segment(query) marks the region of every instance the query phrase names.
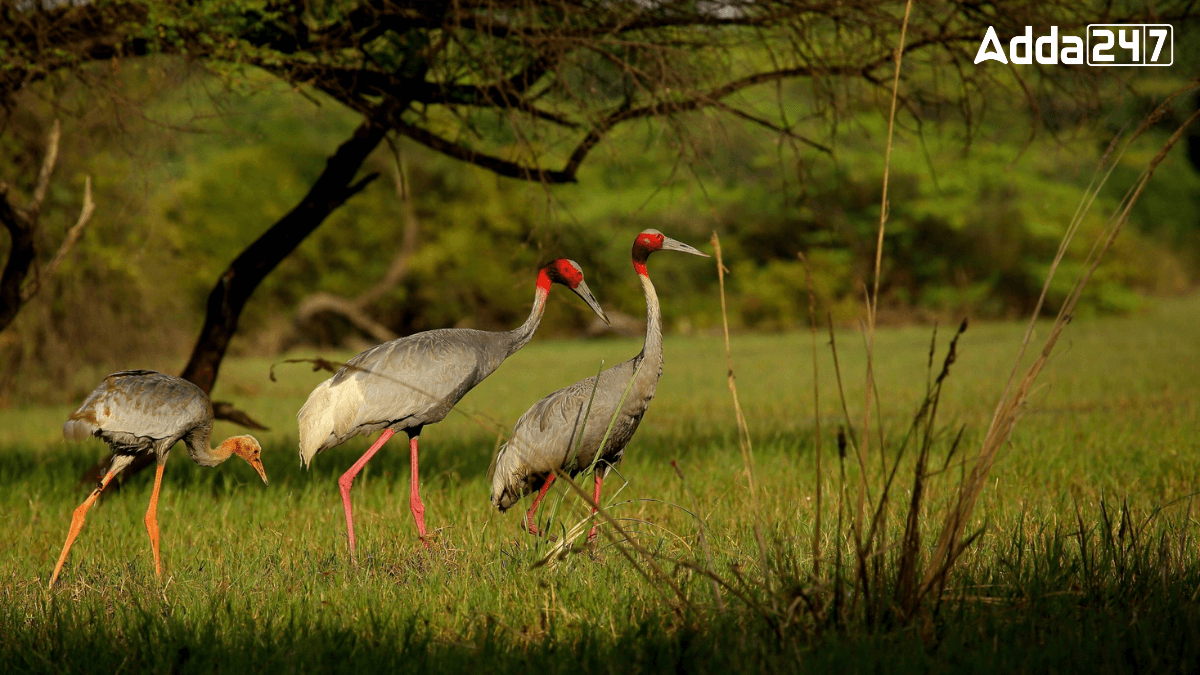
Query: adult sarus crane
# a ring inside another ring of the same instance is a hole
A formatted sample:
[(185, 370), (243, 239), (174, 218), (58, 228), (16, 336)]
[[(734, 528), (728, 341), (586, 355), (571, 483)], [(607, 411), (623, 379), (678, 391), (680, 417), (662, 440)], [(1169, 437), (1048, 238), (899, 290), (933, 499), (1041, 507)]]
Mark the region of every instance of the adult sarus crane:
[(442, 329), (427, 331), (380, 344), (357, 355), (330, 378), (316, 387), (298, 414), (301, 463), (307, 467), (315, 455), (357, 436), (383, 430), (377, 440), (338, 481), (345, 514), (350, 554), (354, 561), (356, 545), (350, 496), (353, 480), (370, 459), (397, 431), (405, 431), (410, 441), (411, 473), (410, 506), (421, 540), (428, 545), (423, 506), (418, 489), (418, 438), (424, 426), (441, 421), (467, 392), (482, 381), (531, 339), (542, 318), (552, 283), (563, 284), (580, 296), (605, 323), (609, 321), (584, 280), (581, 268), (573, 260), (557, 259), (539, 270), (533, 307), (526, 322), (512, 331), (495, 332), (466, 329)]
[(73, 543), (83, 526), (86, 513), (113, 478), (140, 454), (155, 453), (157, 460), (157, 469), (149, 506), (144, 520), (150, 539), (157, 576), (162, 574), (159, 550), (159, 532), (156, 514), (164, 467), (169, 452), (176, 442), (183, 440), (193, 460), (201, 466), (214, 467), (235, 454), (247, 462), (258, 472), (264, 483), (268, 481), (260, 459), (261, 447), (255, 438), (245, 435), (228, 438), (215, 448), (210, 445), (214, 412), (208, 397), (197, 385), (181, 378), (148, 370), (131, 370), (110, 374), (64, 422), (63, 433), (66, 440), (75, 441), (91, 436), (99, 437), (109, 445), (113, 453), (111, 464), (97, 487), (74, 512), (67, 538), (49, 583), (52, 588), (59, 575)]
[[(647, 307), (647, 323), (643, 351), (632, 359), (549, 395), (538, 402), (519, 419), (509, 440), (499, 451), (494, 468), (491, 501), (502, 513), (531, 491), (539, 492), (526, 516), (526, 527), (531, 534), (539, 534), (534, 518), (539, 505), (556, 478), (555, 469), (574, 475), (592, 466), (597, 454), (593, 501), (599, 503), (602, 481), (611, 466), (619, 462), (654, 395), (663, 365), (661, 313), (657, 294), (648, 274), (645, 262), (651, 253), (662, 250), (677, 251), (708, 257), (697, 249), (667, 237), (652, 228), (636, 236), (632, 251), (632, 263), (644, 290)], [(599, 446), (615, 415), (612, 430), (602, 451)], [(594, 525), (587, 538), (594, 539), (597, 530)]]

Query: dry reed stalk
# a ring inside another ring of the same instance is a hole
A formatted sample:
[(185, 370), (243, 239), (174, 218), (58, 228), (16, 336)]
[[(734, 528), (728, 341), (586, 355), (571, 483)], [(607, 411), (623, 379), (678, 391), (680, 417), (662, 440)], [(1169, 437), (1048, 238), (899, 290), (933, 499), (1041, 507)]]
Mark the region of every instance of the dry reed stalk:
[(727, 363), (728, 385), (732, 396), (738, 430), (739, 445), (747, 474), (751, 502), (754, 534), (759, 550), (761, 567), (765, 586), (770, 589), (767, 552), (761, 529), (761, 512), (758, 499), (752, 446), (747, 424), (739, 402), (732, 359), (727, 315), (724, 279), (726, 269), (723, 264), (718, 234), (714, 231), (711, 238), (711, 242), (714, 248), (718, 271), (721, 311), (722, 315)]
[[(863, 539), (863, 521), (865, 504), (869, 501), (867, 483), (866, 458), (869, 454), (872, 394), (875, 389), (873, 366), (873, 350), (884, 237), (888, 212), (887, 192), (888, 188), (899, 80), (901, 70), (905, 40), (912, 2), (907, 0), (898, 45), (894, 52), (895, 67), (889, 115), (882, 188), (880, 221), (878, 229), (872, 294), (866, 296), (867, 319), (866, 334), (866, 375), (861, 442), (856, 448), (860, 463), (861, 472), (859, 477), (855, 513), (852, 523), (858, 564), (859, 583), (856, 588), (861, 587), (864, 599), (867, 603), (868, 622), (873, 622), (873, 610), (870, 600), (870, 584), (867, 560), (874, 545), (874, 536)], [(881, 464), (886, 472), (885, 446), (881, 435), (880, 444)], [(881, 515), (886, 497), (886, 491), (881, 496), (875, 520)], [(877, 560), (876, 569), (877, 577), (881, 568)]]
[(815, 297), (810, 268), (806, 258), (802, 252), (797, 254), (804, 266), (810, 313), (810, 329), (812, 341), (814, 413), (814, 433), (816, 484), (814, 533), (812, 542), (813, 569), (812, 574), (815, 579), (820, 577), (822, 510), (822, 492), (821, 435), (819, 393), (819, 376), (816, 311), (815, 304)]
[[(854, 449), (860, 472), (859, 493), (860, 503), (864, 491), (866, 501), (873, 501), (865, 477), (867, 473), (864, 456), (854, 436), (853, 427), (844, 390), (831, 314), (828, 320), (830, 345), (840, 401), (843, 412), (845, 424), (839, 427), (838, 439), (839, 461), (841, 484), (839, 498), (839, 516), (838, 533), (840, 537), (843, 526), (842, 508), (846, 493), (846, 479), (844, 463), (848, 434), (849, 440)], [(865, 593), (869, 588), (866, 572), (866, 554), (863, 544), (861, 526), (861, 517), (852, 518), (850, 531), (855, 543), (855, 555), (859, 570), (863, 573), (858, 576)], [(841, 570), (841, 549), (839, 545), (837, 561), (837, 578), (835, 598), (835, 606), (840, 606)], [(858, 595), (858, 584), (856, 584), (852, 608), (856, 606)]]
[[(906, 523), (900, 546), (900, 558), (894, 594), (903, 620), (910, 618), (919, 606), (917, 579), (921, 550), (921, 510), (926, 491), (928, 461), (933, 445), (937, 413), (943, 386), (952, 366), (957, 361), (957, 343), (967, 328), (968, 323), (965, 318), (950, 341), (941, 371), (933, 382), (927, 385), (926, 397), (914, 420), (912, 432), (921, 433), (920, 425), (925, 424), (913, 473), (913, 481)], [(931, 343), (928, 371), (932, 371), (933, 358), (936, 348), (936, 327)], [(899, 455), (895, 466), (899, 466)]]
[[(835, 377), (838, 387), (839, 400), (842, 408), (845, 426), (839, 431), (849, 439), (842, 439), (851, 445), (855, 451), (860, 470), (865, 474), (866, 470), (865, 461), (862, 455), (858, 450), (859, 446), (849, 412), (841, 374), (837, 346), (831, 314), (827, 314), (828, 329), (830, 340), (830, 345), (835, 373)], [(867, 497), (870, 501), (869, 486), (867, 486), (868, 493)]]
[[(977, 501), (986, 485), (986, 479), (999, 451), (1010, 436), (1020, 413), (1034, 384), (1048, 360), (1062, 332), (1071, 319), (1076, 305), (1086, 285), (1125, 224), (1134, 205), (1157, 168), (1193, 121), (1200, 117), (1200, 111), (1196, 111), (1181, 124), (1162, 146), (1124, 197), (1095, 242), (1084, 263), (1084, 269), (1059, 311), (1039, 355), (1028, 368), (1014, 390), (1006, 385), (969, 476), (961, 487), (957, 503), (946, 516), (920, 590), (922, 597), (936, 588), (944, 588), (944, 581), (967, 542), (962, 541), (963, 531)], [(1078, 210), (1079, 216), (1070, 226), (1043, 287), (1042, 300), (1046, 295), (1063, 252), (1105, 181), (1101, 181), (1091, 194), (1085, 194), (1083, 208)], [(1171, 95), (1146, 118), (1124, 147), (1128, 148), (1143, 132), (1160, 119), (1170, 101), (1184, 92), (1197, 89), (1192, 85)], [(1022, 344), (1014, 371), (1020, 367), (1020, 359), (1032, 337), (1033, 323), (1038, 318), (1035, 312)]]
[[(861, 455), (869, 455), (871, 398), (874, 387), (873, 364), (873, 345), (881, 271), (882, 253), (888, 210), (887, 198), (891, 158), (893, 143), (894, 122), (898, 95), (898, 87), (907, 28), (911, 10), (912, 0), (907, 0), (898, 45), (894, 52), (895, 67), (889, 116), (884, 168), (882, 183), (881, 211), (877, 239), (873, 285), (873, 292), (867, 302), (867, 340), (866, 363), (866, 384), (864, 394), (864, 405)], [(860, 530), (866, 492), (867, 477), (864, 471), (860, 479), (855, 528)], [(881, 459), (885, 448), (880, 445)]]

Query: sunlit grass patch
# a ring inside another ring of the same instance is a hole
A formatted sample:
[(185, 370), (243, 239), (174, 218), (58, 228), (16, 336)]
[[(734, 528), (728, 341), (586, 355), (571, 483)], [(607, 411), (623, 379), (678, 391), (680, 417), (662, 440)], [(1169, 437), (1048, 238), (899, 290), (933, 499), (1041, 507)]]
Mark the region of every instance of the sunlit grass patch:
[[(996, 664), (1016, 669), (1068, 663), (1047, 636), (1045, 651), (1029, 650), (1022, 630), (1037, 631), (1105, 663), (1130, 639), (1134, 655), (1172, 646), (1190, 654), (1181, 641), (1197, 623), (1195, 527), (1188, 516), (1200, 471), (1200, 367), (1195, 350), (1200, 300), (1167, 301), (1142, 317), (1076, 322), (996, 469), (972, 524), (988, 528), (965, 560), (937, 652), (928, 652), (917, 634), (826, 636), (820, 645), (774, 643), (771, 629), (739, 610), (716, 611), (711, 585), (698, 573), (660, 563), (698, 610), (687, 614), (669, 589), (647, 582), (605, 540), (538, 568), (550, 545), (521, 532), (518, 509), (501, 516), (490, 507), (484, 474), (495, 446), (495, 432), (457, 414), (423, 434), (422, 493), (435, 543), (428, 552), (418, 542), (407, 504), (407, 453), (382, 451), (368, 467), (354, 493), (360, 522), (360, 568), (350, 567), (336, 479), (367, 445), (367, 438), (321, 455), (309, 471), (300, 470), (294, 438), (294, 410), (322, 375), (300, 366), (270, 383), (265, 360), (230, 361), (218, 394), (265, 418), (264, 462), (273, 484), (265, 488), (248, 467), (199, 468), (180, 454), (168, 462), (160, 508), (165, 581), (155, 580), (142, 520), (151, 477), (141, 475), (95, 508), (53, 593), (44, 586), (81, 493), (75, 485), (82, 471), (105, 451), (99, 443), (67, 445), (56, 442), (61, 409), (2, 412), (0, 509), (9, 516), (0, 557), (0, 660), (8, 669), (49, 670), (52, 663), (79, 670), (115, 668), (123, 662), (159, 669), (378, 667), (452, 669), (478, 658), (493, 658), (500, 673), (524, 668), (605, 670), (618, 663), (650, 671), (678, 659), (697, 670), (818, 669), (836, 654), (854, 668), (982, 664), (973, 647), (996, 641)], [(702, 561), (697, 534), (703, 521), (716, 571), (756, 575), (758, 557), (725, 379), (723, 346), (717, 337), (668, 338), (660, 390), (619, 471), (610, 483), (610, 512), (630, 528), (640, 545), (664, 557)], [(740, 395), (754, 439), (765, 540), (801, 571), (809, 564), (815, 490), (809, 336), (784, 334), (733, 336)], [(467, 410), (509, 424), (537, 397), (637, 351), (636, 340), (533, 343), (462, 401)], [(964, 445), (978, 444), (1020, 326), (985, 323), (966, 332), (943, 399), (944, 436), (965, 425)], [(876, 338), (876, 374), (883, 390), (883, 434), (898, 438), (924, 392), (928, 329), (880, 330)], [(840, 408), (831, 395), (822, 399), (827, 506), (838, 488), (829, 467)], [(555, 527), (572, 528), (588, 511), (558, 484), (552, 494), (563, 499)], [(849, 396), (861, 382), (862, 358), (849, 347), (839, 354)], [(1121, 534), (1122, 508), (1135, 526), (1165, 505), (1133, 540)], [(850, 545), (833, 537), (826, 505), (823, 551)], [(831, 363), (821, 361), (822, 391), (834, 391)], [(1142, 628), (1181, 625), (1155, 638)], [(235, 394), (238, 382), (258, 387), (253, 396)], [(857, 335), (839, 332), (838, 344), (853, 344)]]

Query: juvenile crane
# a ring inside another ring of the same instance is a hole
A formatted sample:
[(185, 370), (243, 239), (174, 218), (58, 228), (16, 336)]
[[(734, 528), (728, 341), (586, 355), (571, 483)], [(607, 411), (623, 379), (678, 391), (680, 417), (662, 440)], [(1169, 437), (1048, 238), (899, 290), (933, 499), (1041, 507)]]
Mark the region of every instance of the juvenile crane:
[(213, 412), (209, 399), (199, 387), (181, 378), (148, 370), (132, 370), (110, 374), (64, 422), (63, 433), (66, 440), (77, 441), (90, 436), (98, 437), (109, 445), (113, 453), (111, 464), (98, 486), (74, 512), (67, 538), (49, 583), (52, 588), (83, 525), (86, 513), (113, 478), (140, 454), (155, 453), (157, 461), (157, 471), (149, 505), (144, 521), (151, 542), (156, 574), (161, 576), (162, 570), (159, 552), (159, 532), (156, 514), (164, 467), (171, 448), (180, 440), (184, 441), (193, 460), (201, 466), (214, 467), (236, 454), (247, 462), (258, 472), (264, 483), (268, 483), (260, 458), (261, 448), (257, 440), (247, 435), (230, 437), (214, 448), (210, 446)]
[[(646, 262), (651, 253), (662, 250), (677, 251), (708, 257), (697, 249), (667, 237), (651, 228), (636, 236), (632, 251), (632, 263), (644, 290), (647, 307), (646, 335), (642, 351), (632, 359), (600, 373), (577, 383), (548, 395), (533, 406), (519, 419), (508, 442), (501, 448), (495, 462), (491, 501), (503, 513), (526, 494), (537, 490), (537, 495), (526, 516), (525, 525), (530, 534), (540, 534), (534, 519), (539, 505), (556, 478), (555, 469), (574, 475), (587, 469), (600, 451), (596, 464), (593, 501), (599, 503), (603, 478), (611, 467), (620, 461), (654, 395), (663, 365), (661, 316), (658, 297), (648, 274)], [(602, 451), (599, 445), (615, 415), (612, 430)], [(595, 538), (596, 529), (594, 525), (588, 535), (589, 541)]]
[(405, 431), (409, 438), (411, 465), (410, 506), (421, 540), (428, 546), (424, 512), (418, 489), (418, 438), (424, 426), (441, 421), (466, 393), (496, 370), (504, 361), (530, 341), (542, 318), (552, 283), (563, 284), (582, 298), (605, 323), (608, 319), (586, 284), (580, 266), (572, 260), (557, 259), (539, 271), (532, 311), (523, 325), (511, 331), (495, 332), (466, 329), (437, 329), (382, 343), (357, 355), (333, 376), (316, 387), (298, 414), (301, 463), (307, 467), (315, 455), (361, 434), (368, 434), (383, 429), (377, 440), (338, 481), (346, 519), (349, 550), (353, 561), (356, 547), (350, 495), (354, 479), (373, 456), (397, 431)]

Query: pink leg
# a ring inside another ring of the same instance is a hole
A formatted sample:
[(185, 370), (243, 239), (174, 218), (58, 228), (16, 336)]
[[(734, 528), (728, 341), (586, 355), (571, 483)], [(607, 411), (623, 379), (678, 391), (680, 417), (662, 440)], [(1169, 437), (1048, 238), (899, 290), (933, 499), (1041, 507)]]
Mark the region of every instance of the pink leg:
[(548, 476), (543, 486), (535, 498), (531, 507), (528, 511), (525, 518), (526, 521), (525, 526), (530, 535), (538, 536), (542, 534), (537, 526), (535, 518), (536, 512), (545, 495), (549, 490), (556, 478), (556, 474), (552, 473)]
[[(593, 498), (594, 503), (599, 504), (600, 502), (602, 480), (602, 474), (598, 469), (595, 474), (595, 478)], [(594, 524), (589, 533), (588, 538), (588, 542), (593, 541), (597, 535), (597, 526)], [(593, 506), (592, 511), (593, 516), (597, 513), (597, 509)]]
[(424, 517), (425, 508), (419, 497), (418, 450), (418, 437), (414, 436), (410, 440), (411, 472), (410, 503), (410, 507), (416, 523), (419, 535), (426, 548), (429, 548), (426, 532)]
[(350, 496), (351, 489), (354, 479), (372, 457), (395, 433), (392, 429), (385, 429), (377, 440), (357, 462), (345, 473), (339, 478), (338, 482), (346, 518), (349, 546), (352, 562), (356, 564), (356, 545)]

